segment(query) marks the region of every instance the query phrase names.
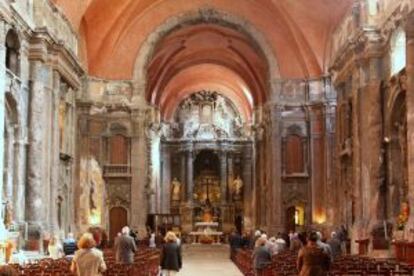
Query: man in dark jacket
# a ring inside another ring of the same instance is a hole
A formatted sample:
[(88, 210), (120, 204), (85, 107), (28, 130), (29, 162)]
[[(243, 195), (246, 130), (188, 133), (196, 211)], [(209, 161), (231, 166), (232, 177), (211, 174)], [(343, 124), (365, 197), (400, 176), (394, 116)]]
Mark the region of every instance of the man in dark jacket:
[(235, 230), (233, 230), (231, 234), (229, 236), (229, 242), (231, 251), (230, 252), (230, 256), (231, 258), (233, 253), (234, 254), (237, 249), (242, 247), (242, 238), (239, 233)]
[(117, 263), (126, 264), (132, 264), (134, 261), (134, 254), (137, 250), (134, 239), (133, 238), (129, 236), (130, 231), (129, 227), (125, 226), (122, 230), (122, 235), (116, 238), (114, 249), (115, 249), (115, 253), (116, 261)]
[(329, 246), (330, 245), (332, 253), (334, 259), (342, 254), (341, 242), (338, 238), (336, 232), (332, 232), (331, 235), (331, 239), (327, 242)]

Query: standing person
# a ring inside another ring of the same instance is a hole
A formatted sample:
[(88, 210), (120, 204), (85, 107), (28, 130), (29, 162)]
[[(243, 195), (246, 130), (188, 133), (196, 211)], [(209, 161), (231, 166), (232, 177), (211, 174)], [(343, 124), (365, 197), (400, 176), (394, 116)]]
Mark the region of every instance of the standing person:
[(161, 256), (161, 267), (163, 276), (171, 276), (175, 275), (180, 270), (182, 266), (182, 262), (181, 249), (177, 242), (177, 238), (174, 232), (168, 231), (165, 237), (165, 242), (162, 247)]
[(150, 235), (149, 242), (149, 247), (152, 248), (156, 248), (155, 235), (155, 233), (151, 233)]
[(129, 233), (130, 237), (132, 237), (137, 247), (139, 245), (139, 241), (137, 233), (131, 229)]
[(54, 236), (49, 240), (48, 250), (50, 258), (54, 259), (58, 259), (62, 257), (63, 253), (63, 249), (61, 244), (59, 243), (58, 239)]
[(301, 249), (303, 245), (301, 239), (300, 241), (299, 235), (298, 233), (294, 233), (290, 241), (290, 250), (293, 251), (297, 251)]
[(233, 229), (233, 230), (229, 236), (230, 252), (230, 257), (232, 257), (234, 253), (235, 253), (237, 249), (242, 247), (242, 239), (240, 235), (237, 231), (238, 230)]
[(253, 264), (255, 271), (255, 275), (261, 275), (266, 266), (270, 264), (271, 262), (271, 254), (267, 246), (266, 247), (267, 242), (267, 238), (261, 237), (256, 241), (255, 248), (253, 254), (253, 258), (254, 264)]
[(333, 262), (333, 256), (332, 251), (330, 245), (326, 243), (322, 240), (322, 236), (321, 232), (316, 232), (318, 240), (317, 239), (317, 244), (330, 258), (331, 262)]
[(281, 253), (283, 251), (287, 248), (286, 241), (282, 238), (282, 234), (279, 233), (276, 240), (275, 241), (277, 254)]
[(299, 276), (327, 276), (330, 265), (330, 257), (317, 245), (318, 237), (317, 233), (313, 232), (309, 235), (307, 245), (300, 250), (298, 256), (297, 264), (297, 268), (299, 272)]
[(77, 250), (76, 239), (75, 241), (73, 233), (68, 233), (68, 234), (67, 238), (63, 241), (63, 251), (65, 255), (66, 256), (70, 256), (74, 255), (76, 250)]
[(341, 242), (337, 236), (336, 232), (332, 232), (331, 235), (331, 239), (326, 243), (330, 246), (333, 258), (334, 259), (342, 254), (342, 251)]
[(249, 248), (253, 247), (251, 245), (252, 240), (251, 242), (251, 236), (248, 232), (244, 232), (241, 238), (241, 247), (244, 248)]
[(275, 237), (272, 237), (268, 240), (267, 245), (267, 246), (271, 255), (275, 255), (279, 253), (277, 248), (276, 239)]
[(103, 257), (103, 253), (99, 250), (95, 248), (96, 243), (93, 237), (90, 233), (83, 234), (78, 243), (79, 250), (77, 250), (73, 258), (70, 270), (78, 276), (101, 276), (103, 272), (105, 272), (107, 268)]
[(132, 264), (134, 261), (134, 254), (137, 250), (136, 245), (134, 240), (130, 235), (130, 231), (129, 227), (125, 226), (126, 227), (123, 227), (121, 232), (122, 234), (121, 236), (117, 237), (114, 248), (115, 252), (116, 261), (117, 263), (126, 264)]

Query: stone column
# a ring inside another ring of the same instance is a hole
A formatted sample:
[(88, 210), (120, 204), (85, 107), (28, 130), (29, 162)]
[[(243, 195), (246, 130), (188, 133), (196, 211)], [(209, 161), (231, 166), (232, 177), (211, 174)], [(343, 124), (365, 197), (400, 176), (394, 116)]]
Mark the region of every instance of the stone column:
[(14, 155), (15, 133), (15, 128), (16, 126), (12, 123), (10, 123), (10, 124), (6, 126), (8, 135), (7, 144), (5, 155), (7, 156), (7, 169), (6, 167), (7, 173), (7, 181), (8, 182), (4, 183), (5, 187), (4, 192), (6, 197), (5, 199), (10, 205), (13, 198), (14, 175), (14, 164), (15, 164), (14, 160), (15, 154)]
[(162, 213), (170, 213), (171, 193), (171, 158), (170, 149), (165, 145), (163, 145), (162, 148), (162, 173), (161, 200), (161, 209)]
[(191, 149), (186, 152), (187, 154), (187, 171), (186, 169), (187, 177), (186, 182), (187, 196), (187, 200), (189, 204), (192, 204), (193, 202), (193, 190), (194, 186), (193, 181), (194, 176), (193, 173), (193, 153), (192, 149)]
[[(327, 221), (333, 225), (335, 225), (335, 218), (338, 218), (338, 223), (340, 220), (340, 216), (336, 215), (341, 211), (335, 210), (337, 194), (338, 194), (340, 188), (335, 185), (335, 178), (334, 180), (335, 171), (335, 125), (336, 103), (329, 103), (326, 108), (325, 125), (326, 125), (325, 132), (326, 137), (325, 146), (326, 150), (325, 153), (326, 167), (325, 176), (327, 204)], [(343, 197), (343, 194), (340, 196)]]
[(248, 231), (253, 230), (254, 226), (252, 220), (254, 207), (253, 202), (253, 177), (252, 179), (253, 173), (253, 163), (255, 162), (254, 157), (252, 153), (252, 144), (247, 144), (244, 149), (243, 156), (242, 179), (244, 184), (243, 191), (244, 218), (244, 229)]
[(147, 202), (149, 189), (147, 189), (146, 185), (148, 181), (147, 161), (148, 157), (144, 122), (145, 118), (145, 111), (143, 110), (137, 109), (132, 111), (133, 134), (131, 138), (131, 172), (132, 176), (131, 181), (131, 227), (134, 229), (138, 229), (140, 235), (143, 236), (146, 232), (145, 223), (146, 225), (146, 218), (148, 211), (148, 206)]
[(221, 204), (226, 204), (227, 194), (227, 153), (226, 151), (222, 151), (220, 154), (220, 182), (221, 200)]
[[(0, 169), (3, 170), (4, 168), (4, 136), (5, 108), (5, 103), (6, 69), (5, 64), (6, 54), (5, 43), (5, 39), (7, 28), (4, 22), (0, 20), (0, 60), (4, 62), (0, 62)], [(0, 208), (0, 241), (4, 242), (7, 236), (7, 232), (3, 223), (4, 219), (3, 208)], [(3, 178), (1, 175), (0, 180), (0, 191), (3, 191)], [(2, 204), (4, 200), (2, 192), (0, 195), (0, 204)], [(3, 262), (5, 260), (0, 259), (0, 262)]]
[(186, 197), (186, 188), (185, 190), (186, 184), (186, 157), (185, 152), (181, 152), (180, 155), (180, 174), (181, 190), (181, 194), (180, 198), (183, 202)]
[(326, 205), (325, 182), (325, 138), (324, 131), (325, 127), (324, 120), (324, 106), (313, 106), (309, 108), (310, 126), (310, 131), (311, 169), (312, 173), (311, 176), (312, 198), (312, 223), (322, 224), (326, 222)]
[(281, 180), (282, 171), (281, 167), (282, 161), (282, 140), (281, 136), (282, 130), (281, 126), (282, 118), (282, 109), (283, 107), (273, 103), (269, 105), (270, 111), (270, 139), (269, 143), (270, 149), (270, 158), (268, 159), (270, 162), (270, 170), (268, 173), (271, 178), (267, 192), (271, 195), (269, 205), (266, 204), (266, 206), (268, 217), (266, 218), (266, 222), (270, 222), (269, 232), (276, 233), (283, 230), (283, 226), (284, 212), (282, 208), (283, 205), (282, 200), (282, 178)]
[(44, 84), (49, 73), (45, 65), (40, 60), (35, 60), (31, 62), (31, 77), (32, 85), (30, 91), (29, 126), (29, 144), (28, 157), (27, 180), (26, 205), (26, 220), (33, 226), (29, 234), (33, 233), (28, 239), (36, 239), (41, 230), (45, 225), (47, 219), (46, 206), (49, 203), (47, 194), (45, 194), (45, 185), (47, 185), (45, 177), (46, 165), (45, 137), (46, 127), (45, 122), (47, 122), (45, 111), (46, 88)]
[(359, 123), (361, 131), (360, 134), (360, 156), (361, 164), (360, 164), (362, 199), (362, 222), (363, 236), (369, 237), (372, 229), (376, 224), (380, 223), (382, 227), (382, 221), (378, 221), (379, 217), (379, 204), (382, 204), (380, 196), (381, 165), (382, 129), (381, 98), (381, 80), (379, 74), (374, 74), (373, 70), (380, 70), (381, 62), (379, 58), (372, 58), (370, 61), (370, 79), (361, 90), (359, 100), (360, 100), (359, 111), (360, 120)]
[[(406, 96), (407, 108), (407, 153), (408, 157), (407, 160), (408, 182), (408, 198), (410, 206), (412, 206), (414, 202), (414, 12), (412, 12), (407, 19), (405, 26), (407, 51), (406, 54), (406, 64), (407, 86)], [(405, 228), (406, 234), (409, 234), (412, 229), (414, 229), (414, 211), (411, 209), (409, 220)]]
[[(51, 231), (52, 233), (57, 234), (59, 226), (58, 227), (57, 201), (58, 192), (57, 191), (60, 185), (59, 181), (60, 149), (59, 113), (60, 100), (61, 86), (61, 79), (60, 75), (57, 71), (53, 71), (53, 92), (51, 96), (52, 101), (51, 110), (51, 135), (50, 156), (51, 160), (50, 167), (50, 206), (49, 219)], [(70, 125), (65, 125), (65, 128), (70, 128)]]
[(89, 103), (77, 103), (76, 128), (76, 141), (77, 145), (75, 149), (75, 154), (77, 161), (74, 167), (73, 177), (74, 183), (72, 191), (73, 199), (69, 200), (73, 202), (73, 206), (77, 208), (72, 209), (74, 220), (75, 229), (82, 231), (82, 229), (85, 223), (85, 219), (83, 216), (83, 211), (80, 207), (84, 205), (81, 201), (81, 197), (83, 192), (83, 183), (81, 183), (81, 180), (83, 172), (81, 166), (82, 163), (87, 161), (89, 156), (90, 147), (89, 126), (89, 120), (88, 120), (91, 104)]
[(21, 134), (22, 130), (20, 129), (17, 141), (15, 143), (15, 169), (16, 173), (15, 178), (16, 176), (15, 183), (13, 193), (13, 197), (14, 219), (18, 222), (24, 222), (25, 206), (25, 202), (26, 178), (25, 180), (26, 172), (26, 159), (27, 143), (25, 139)]
[(231, 203), (232, 201), (232, 185), (234, 178), (234, 169), (233, 160), (233, 156), (230, 152), (228, 155), (227, 163), (228, 161), (227, 167), (228, 171), (227, 186), (227, 194), (228, 202)]

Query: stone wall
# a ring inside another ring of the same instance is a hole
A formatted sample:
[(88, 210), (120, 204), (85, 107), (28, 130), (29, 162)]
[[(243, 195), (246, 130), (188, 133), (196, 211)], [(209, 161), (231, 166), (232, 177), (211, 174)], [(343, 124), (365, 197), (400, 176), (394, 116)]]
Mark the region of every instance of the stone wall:
[[(304, 225), (296, 226), (296, 230), (304, 230), (314, 226), (318, 228), (324, 228), (331, 224), (332, 210), (328, 208), (333, 201), (329, 195), (332, 188), (334, 175), (333, 164), (329, 161), (334, 158), (334, 146), (336, 95), (335, 91), (331, 86), (330, 77), (312, 80), (278, 80), (274, 85), (275, 89), (271, 95), (271, 99), (262, 109), (258, 109), (255, 116), (256, 120), (254, 127), (257, 163), (254, 189), (256, 206), (255, 217), (256, 226), (265, 229), (272, 234), (286, 230), (288, 217), (287, 210), (291, 207), (300, 207), (304, 209)], [(287, 152), (289, 139), (292, 135), (299, 138), (297, 146), (300, 153)], [(302, 169), (294, 172), (289, 172), (286, 168), (289, 162), (300, 162)]]
[[(1, 24), (0, 29), (1, 59), (6, 61), (6, 53), (9, 46), (6, 42), (6, 36), (12, 31), (16, 38), (17, 59), (15, 59), (17, 68), (6, 68), (6, 64), (0, 63), (1, 76), (0, 93), (1, 119), (6, 109), (6, 129), (1, 122), (0, 133), (6, 132), (7, 144), (1, 148), (7, 151), (0, 154), (1, 163), (6, 153), (5, 182), (0, 184), (5, 192), (1, 202), (7, 206), (2, 212), (10, 229), (20, 231), (23, 237), (28, 240), (26, 248), (39, 248), (38, 240), (47, 233), (56, 234), (63, 234), (73, 230), (73, 220), (69, 211), (63, 212), (63, 204), (70, 210), (74, 209), (71, 191), (74, 153), (75, 94), (82, 89), (80, 80), (84, 73), (76, 57), (76, 37), (73, 32), (66, 31), (69, 27), (63, 16), (46, 1), (0, 1)], [(60, 123), (62, 106), (65, 111), (65, 119)], [(4, 143), (2, 134), (0, 144)], [(44, 16), (34, 16), (40, 13)], [(53, 22), (49, 20), (53, 16)]]
[[(398, 28), (405, 28), (409, 13), (413, 8), (412, 1), (381, 1), (378, 7), (373, 8), (361, 1), (357, 1), (353, 10), (349, 16), (353, 17), (352, 31), (346, 40), (342, 39), (349, 28), (344, 27), (351, 21), (347, 16), (333, 36), (333, 49), (332, 70), (334, 86), (339, 93), (338, 97), (336, 147), (336, 197), (339, 203), (334, 210), (341, 215), (335, 217), (335, 225), (343, 224), (350, 230), (353, 252), (357, 251), (354, 240), (365, 239), (373, 239), (372, 231), (384, 230), (384, 225), (388, 225), (387, 230), (392, 226), (396, 232), (396, 217), (399, 213), (400, 203), (407, 200), (411, 203), (412, 199), (403, 195), (410, 194), (412, 183), (406, 178), (409, 168), (406, 157), (410, 155), (406, 145), (407, 136), (406, 121), (410, 116), (409, 102), (405, 98), (405, 90), (409, 94), (406, 84), (413, 77), (403, 71), (392, 77), (390, 66), (392, 36)], [(370, 251), (379, 248), (373, 248), (370, 242)], [(407, 56), (411, 53), (407, 46)], [(410, 59), (407, 57), (407, 68)], [(398, 108), (394, 107), (397, 102)]]

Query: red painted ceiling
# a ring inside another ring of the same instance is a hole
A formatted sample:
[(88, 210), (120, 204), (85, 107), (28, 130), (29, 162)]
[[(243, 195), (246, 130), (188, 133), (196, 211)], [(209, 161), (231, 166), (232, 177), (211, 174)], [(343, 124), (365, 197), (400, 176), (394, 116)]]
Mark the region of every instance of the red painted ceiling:
[[(316, 77), (326, 73), (326, 67), (331, 35), (335, 27), (352, 5), (353, 0), (166, 0), (52, 0), (61, 8), (80, 35), (81, 57), (87, 65), (90, 75), (110, 79), (132, 79), (137, 55), (147, 37), (169, 18), (206, 7), (219, 10), (245, 20), (255, 27), (265, 38), (277, 60), (280, 78), (299, 78)], [(147, 99), (154, 103), (169, 106), (171, 98), (176, 98), (197, 83), (193, 78), (198, 78), (211, 86), (217, 85), (241, 91), (249, 91), (254, 105), (265, 101), (269, 67), (265, 58), (249, 37), (232, 29), (216, 25), (202, 24), (185, 27), (169, 34), (157, 46), (148, 68)], [(250, 102), (244, 94), (239, 94), (238, 99), (242, 102)], [(172, 84), (176, 79), (181, 81), (182, 91), (176, 91), (178, 84)], [(167, 88), (178, 94), (166, 96)], [(208, 82), (209, 78), (215, 74), (214, 82)], [(190, 84), (185, 85), (184, 74)], [(251, 106), (240, 109), (251, 111)], [(190, 67), (197, 67), (193, 74)], [(216, 76), (219, 71), (223, 74)]]

